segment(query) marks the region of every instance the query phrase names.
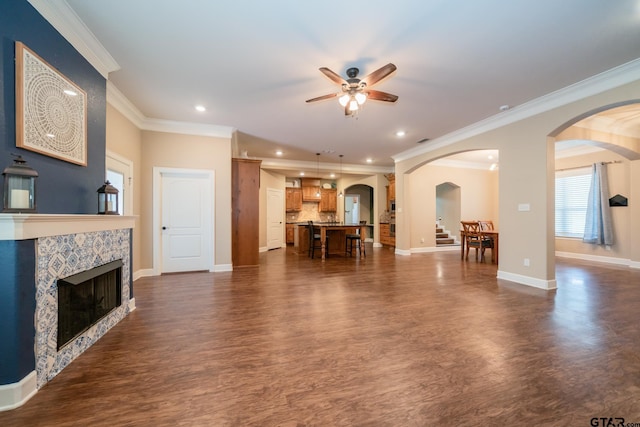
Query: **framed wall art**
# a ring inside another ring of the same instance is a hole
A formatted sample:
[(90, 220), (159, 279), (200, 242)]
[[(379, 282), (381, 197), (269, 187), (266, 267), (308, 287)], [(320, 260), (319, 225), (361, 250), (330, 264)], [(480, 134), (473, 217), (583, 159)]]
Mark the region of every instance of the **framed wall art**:
[(87, 166), (87, 93), (51, 66), (21, 42), (16, 42), (16, 146), (83, 166)]

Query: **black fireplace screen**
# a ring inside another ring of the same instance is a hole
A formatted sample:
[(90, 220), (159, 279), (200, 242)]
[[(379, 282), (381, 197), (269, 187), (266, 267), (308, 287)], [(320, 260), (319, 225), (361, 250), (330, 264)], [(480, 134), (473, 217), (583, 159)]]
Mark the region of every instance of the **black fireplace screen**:
[(117, 260), (65, 278), (58, 280), (58, 335), (57, 344), (58, 350), (97, 322), (121, 304), (122, 272), (123, 260)]

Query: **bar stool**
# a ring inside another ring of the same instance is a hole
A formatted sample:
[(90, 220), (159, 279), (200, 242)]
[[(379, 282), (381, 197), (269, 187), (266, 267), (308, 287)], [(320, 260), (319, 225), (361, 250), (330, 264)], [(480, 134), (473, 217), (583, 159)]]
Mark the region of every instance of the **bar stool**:
[[(366, 256), (366, 252), (365, 247), (362, 241), (360, 233), (360, 229), (356, 229), (356, 233), (347, 233), (345, 243), (345, 253), (353, 257), (353, 248), (357, 249), (360, 256)], [(360, 221), (360, 225), (365, 225), (367, 221)]]

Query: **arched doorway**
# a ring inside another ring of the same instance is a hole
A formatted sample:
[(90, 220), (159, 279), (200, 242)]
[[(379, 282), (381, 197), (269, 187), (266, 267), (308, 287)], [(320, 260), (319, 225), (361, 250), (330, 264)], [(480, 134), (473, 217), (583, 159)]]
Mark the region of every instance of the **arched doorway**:
[[(564, 173), (580, 173), (589, 174), (593, 163), (602, 163), (607, 165), (607, 175), (609, 183), (609, 197), (616, 195), (626, 196), (638, 191), (637, 185), (640, 180), (640, 168), (637, 164), (640, 160), (640, 103), (636, 101), (602, 107), (574, 118), (550, 134), (549, 142), (555, 146), (554, 172), (557, 180)], [(555, 254), (566, 257), (618, 264), (632, 263), (640, 255), (640, 248), (636, 243), (638, 235), (635, 231), (633, 206), (625, 207), (611, 208), (614, 242), (611, 246), (597, 245), (583, 242), (582, 238), (554, 235), (554, 244)], [(557, 201), (552, 208), (557, 211)]]
[(346, 188), (345, 191), (344, 210), (344, 214), (343, 218), (345, 223), (358, 223), (361, 221), (367, 221), (368, 224), (373, 224), (374, 200), (374, 192), (372, 187), (364, 184), (358, 184)]
[[(461, 218), (461, 187), (451, 182), (444, 182), (436, 186), (436, 220), (437, 228), (442, 231), (443, 236), (436, 236), (436, 246), (448, 245), (454, 243), (456, 238)], [(445, 233), (448, 237), (443, 237)]]

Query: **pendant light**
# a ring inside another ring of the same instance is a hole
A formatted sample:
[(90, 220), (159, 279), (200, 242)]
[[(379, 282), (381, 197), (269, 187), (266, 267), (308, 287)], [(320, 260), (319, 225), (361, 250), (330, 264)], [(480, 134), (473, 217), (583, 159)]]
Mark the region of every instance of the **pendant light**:
[[(340, 159), (340, 172), (339, 179), (341, 182), (342, 176), (342, 161), (343, 155), (341, 154), (339, 155)], [(339, 194), (339, 198), (340, 196), (342, 199), (343, 195), (342, 190), (340, 190)]]
[[(320, 153), (316, 153), (317, 159), (317, 173), (318, 179), (320, 182), (319, 165), (319, 159)], [(321, 197), (320, 190), (320, 184), (316, 193), (316, 197), (320, 198)]]

